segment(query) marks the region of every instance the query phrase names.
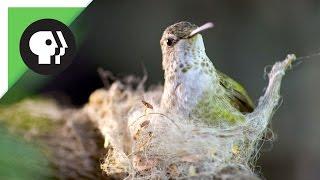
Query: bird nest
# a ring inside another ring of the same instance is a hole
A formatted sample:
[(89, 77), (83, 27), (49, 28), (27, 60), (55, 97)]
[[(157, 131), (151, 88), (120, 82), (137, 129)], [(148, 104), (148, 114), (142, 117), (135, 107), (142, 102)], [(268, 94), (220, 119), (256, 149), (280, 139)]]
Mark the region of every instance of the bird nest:
[(253, 112), (245, 115), (245, 122), (237, 125), (223, 128), (212, 127), (198, 122), (202, 121), (186, 119), (173, 114), (166, 114), (159, 104), (162, 93), (162, 87), (155, 87), (145, 91), (140, 83), (136, 89), (129, 83), (124, 83), (116, 80), (108, 89), (99, 89), (92, 94), (88, 103), (83, 109), (97, 126), (105, 139), (105, 148), (109, 149), (101, 167), (108, 175), (120, 174), (122, 177), (142, 179), (183, 179), (187, 178), (216, 179), (258, 179), (253, 170), (258, 151), (258, 146), (261, 141), (268, 140), (264, 136), (271, 118), (279, 102), (280, 97), (279, 93), (282, 77), (295, 59), (295, 55), (288, 55), (284, 61), (276, 63), (268, 74), (269, 84), (264, 94), (260, 99), (257, 107)]

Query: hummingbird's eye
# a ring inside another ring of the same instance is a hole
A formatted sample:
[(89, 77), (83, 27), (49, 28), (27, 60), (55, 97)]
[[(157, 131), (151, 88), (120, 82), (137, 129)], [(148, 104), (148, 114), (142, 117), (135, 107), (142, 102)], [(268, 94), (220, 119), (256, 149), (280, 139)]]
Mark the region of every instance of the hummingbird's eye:
[(166, 42), (167, 44), (167, 46), (172, 46), (175, 42), (176, 41), (172, 38), (168, 38)]

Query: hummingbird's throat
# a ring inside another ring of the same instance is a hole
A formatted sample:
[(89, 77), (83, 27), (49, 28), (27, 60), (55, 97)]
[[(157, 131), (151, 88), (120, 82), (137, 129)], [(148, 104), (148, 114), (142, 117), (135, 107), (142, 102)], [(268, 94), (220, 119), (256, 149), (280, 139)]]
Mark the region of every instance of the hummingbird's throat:
[(201, 72), (202, 71), (205, 73), (213, 73), (215, 69), (212, 63), (205, 53), (204, 49), (201, 49), (194, 48), (183, 51), (177, 51), (174, 53), (166, 60), (168, 64), (166, 64), (164, 68), (166, 73), (168, 73), (181, 74), (179, 73), (185, 74), (189, 72), (190, 71), (197, 71)]

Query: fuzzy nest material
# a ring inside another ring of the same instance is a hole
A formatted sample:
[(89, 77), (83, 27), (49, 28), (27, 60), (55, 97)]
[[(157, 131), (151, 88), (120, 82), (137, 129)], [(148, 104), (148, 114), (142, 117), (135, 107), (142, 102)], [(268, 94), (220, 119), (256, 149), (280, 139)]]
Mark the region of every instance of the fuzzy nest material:
[(153, 87), (146, 91), (142, 88), (146, 79), (138, 80), (130, 76), (124, 81), (117, 80), (107, 88), (97, 90), (91, 95), (88, 103), (82, 109), (73, 109), (62, 107), (53, 100), (41, 99), (25, 100), (9, 107), (0, 108), (0, 122), (10, 128), (12, 132), (23, 135), (27, 139), (41, 143), (55, 171), (55, 177), (62, 179), (101, 179), (113, 177), (118, 179), (122, 178), (133, 179), (260, 179), (254, 172), (254, 164), (259, 152), (258, 144), (266, 140), (267, 127), (278, 104), (280, 97), (279, 93), (282, 77), (295, 59), (295, 55), (288, 55), (284, 61), (276, 63), (268, 74), (269, 84), (256, 109), (251, 113), (246, 115), (245, 122), (240, 125), (225, 128), (211, 127), (197, 122), (202, 121), (184, 119), (176, 115), (169, 115), (159, 106), (162, 93), (162, 86)]
[(125, 84), (118, 81), (112, 84), (108, 90), (102, 89), (95, 91), (91, 96), (89, 102), (84, 109), (92, 120), (96, 123), (105, 138), (105, 146), (109, 151), (101, 167), (108, 175), (121, 174), (127, 178), (156, 179), (183, 179), (187, 178), (216, 179), (258, 179), (252, 169), (254, 168), (253, 164), (258, 153), (257, 146), (264, 136), (269, 122), (278, 104), (280, 97), (279, 92), (282, 78), (288, 68), (296, 58), (294, 55), (288, 55), (284, 61), (276, 63), (269, 74), (269, 84), (266, 90), (265, 95), (260, 98), (259, 103), (254, 112), (246, 115), (246, 120), (243, 124), (222, 129), (209, 126), (185, 119), (178, 116), (164, 114), (165, 110), (161, 109), (159, 105), (162, 92), (162, 88), (158, 87), (145, 91), (141, 88), (134, 88), (129, 84)]

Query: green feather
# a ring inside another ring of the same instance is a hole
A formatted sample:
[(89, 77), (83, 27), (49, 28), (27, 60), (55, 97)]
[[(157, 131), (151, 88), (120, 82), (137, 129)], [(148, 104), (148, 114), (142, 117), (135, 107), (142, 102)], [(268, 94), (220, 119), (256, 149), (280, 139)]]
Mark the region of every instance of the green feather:
[(225, 74), (217, 70), (217, 72), (220, 84), (225, 88), (226, 92), (226, 97), (227, 95), (230, 99), (230, 103), (232, 103), (234, 107), (238, 109), (241, 112), (252, 112), (255, 106), (244, 87), (234, 80)]
[(213, 92), (209, 91), (205, 92), (203, 96), (193, 111), (196, 117), (200, 118), (204, 122), (211, 125), (219, 125), (222, 123), (234, 124), (238, 122), (243, 122), (245, 118), (244, 115), (246, 113), (252, 112), (254, 108), (254, 104), (248, 95), (245, 89), (237, 82), (221, 72), (217, 71), (220, 86)]

